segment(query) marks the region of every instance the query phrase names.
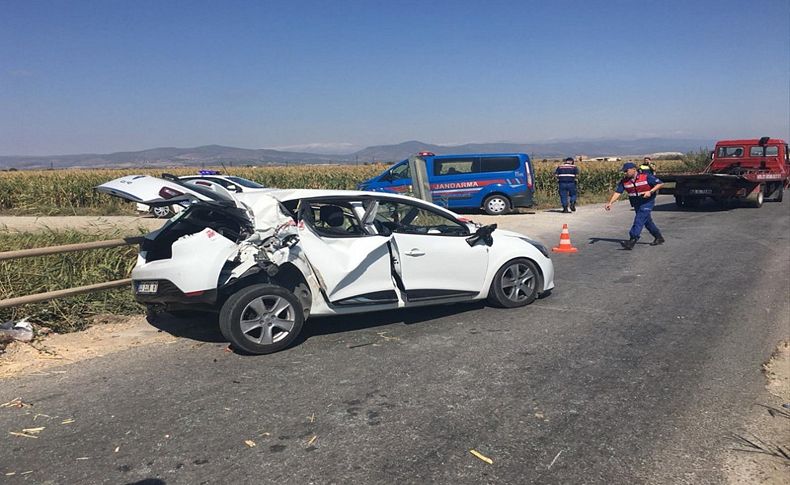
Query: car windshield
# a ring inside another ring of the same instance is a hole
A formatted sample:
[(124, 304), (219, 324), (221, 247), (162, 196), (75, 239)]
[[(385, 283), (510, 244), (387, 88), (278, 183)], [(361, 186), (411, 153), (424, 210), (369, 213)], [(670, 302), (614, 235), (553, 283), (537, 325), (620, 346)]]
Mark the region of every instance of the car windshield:
[(255, 182), (243, 178), (232, 176), (228, 176), (226, 179), (244, 187), (251, 188), (265, 188), (265, 186)]

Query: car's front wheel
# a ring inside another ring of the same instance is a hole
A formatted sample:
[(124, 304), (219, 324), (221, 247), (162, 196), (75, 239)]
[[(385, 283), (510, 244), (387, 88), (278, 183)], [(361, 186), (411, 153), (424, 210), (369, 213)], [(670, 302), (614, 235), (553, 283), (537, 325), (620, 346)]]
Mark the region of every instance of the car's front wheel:
[(489, 303), (499, 307), (512, 308), (528, 305), (537, 298), (539, 291), (540, 272), (533, 261), (524, 258), (520, 258), (509, 261), (498, 270), (491, 285), (488, 298)]
[(304, 321), (303, 308), (298, 298), (291, 292), (281, 287), (268, 284), (258, 284), (241, 289), (227, 300), (220, 311), (219, 321), (222, 334), (235, 347), (245, 352), (255, 354), (265, 354), (282, 350), (292, 343), (301, 331)]

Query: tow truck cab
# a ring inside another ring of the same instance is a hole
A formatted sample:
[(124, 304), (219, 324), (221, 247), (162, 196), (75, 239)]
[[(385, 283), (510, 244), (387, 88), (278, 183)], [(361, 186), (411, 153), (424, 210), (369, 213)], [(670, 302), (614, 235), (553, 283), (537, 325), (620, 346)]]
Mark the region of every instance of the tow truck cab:
[(764, 201), (782, 202), (783, 192), (790, 183), (790, 152), (786, 141), (765, 136), (758, 139), (744, 139), (722, 140), (716, 143), (715, 149), (711, 154), (711, 161), (701, 173), (661, 174), (661, 180), (670, 183), (674, 183), (674, 187), (661, 188), (661, 193), (674, 194), (677, 207), (690, 208), (696, 207), (704, 199), (711, 198), (723, 208), (729, 207), (731, 203), (745, 202), (754, 207), (761, 207)]
[(759, 139), (723, 140), (718, 142), (712, 155), (712, 160), (706, 171), (712, 173), (726, 173), (736, 175), (750, 171), (756, 171), (770, 173), (779, 178), (787, 178), (790, 167), (790, 151), (785, 140), (763, 137)]

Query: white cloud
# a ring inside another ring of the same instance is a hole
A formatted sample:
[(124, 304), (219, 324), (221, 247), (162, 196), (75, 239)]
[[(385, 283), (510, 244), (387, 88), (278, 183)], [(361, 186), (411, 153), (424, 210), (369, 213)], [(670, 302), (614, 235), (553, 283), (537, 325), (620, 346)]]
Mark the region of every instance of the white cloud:
[(297, 151), (324, 154), (343, 154), (352, 153), (364, 147), (346, 142), (328, 142), (324, 143), (309, 143), (268, 147), (275, 150), (290, 151)]

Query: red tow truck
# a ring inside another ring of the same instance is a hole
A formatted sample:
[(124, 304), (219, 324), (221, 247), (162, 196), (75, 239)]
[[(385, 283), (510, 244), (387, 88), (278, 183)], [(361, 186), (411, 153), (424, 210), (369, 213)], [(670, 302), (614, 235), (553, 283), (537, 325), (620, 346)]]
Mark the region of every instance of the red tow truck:
[(731, 204), (744, 201), (754, 207), (761, 207), (764, 201), (782, 202), (784, 189), (790, 185), (790, 152), (786, 141), (767, 137), (757, 139), (725, 140), (717, 142), (710, 162), (701, 173), (660, 174), (659, 178), (670, 186), (661, 189), (661, 193), (674, 194), (677, 207), (690, 208), (698, 206), (701, 201), (709, 197), (725, 208)]

